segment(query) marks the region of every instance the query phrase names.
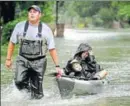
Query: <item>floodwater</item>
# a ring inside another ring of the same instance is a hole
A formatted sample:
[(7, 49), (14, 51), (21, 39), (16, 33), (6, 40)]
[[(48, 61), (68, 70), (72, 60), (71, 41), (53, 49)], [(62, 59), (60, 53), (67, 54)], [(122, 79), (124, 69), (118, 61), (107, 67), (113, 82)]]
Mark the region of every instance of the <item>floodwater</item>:
[(109, 83), (105, 84), (104, 88), (102, 92), (94, 95), (74, 96), (70, 99), (61, 99), (58, 88), (57, 89), (57, 84), (54, 77), (49, 74), (55, 72), (53, 63), (50, 56), (48, 54), (48, 64), (44, 80), (43, 89), (44, 87), (44, 93), (45, 97), (40, 100), (30, 100), (28, 94), (24, 91), (19, 92), (15, 87), (12, 80), (12, 83), (7, 85), (6, 87), (2, 87), (1, 96), (1, 105), (4, 106), (130, 106), (130, 32), (121, 30), (120, 31), (116, 31), (110, 30), (112, 31), (96, 30), (86, 30), (66, 29), (64, 38), (55, 38), (56, 45), (58, 52), (61, 67), (64, 67), (67, 61), (67, 60), (71, 58), (75, 52), (78, 45), (83, 42), (89, 43), (92, 47), (97, 61), (103, 68), (107, 70), (109, 74), (108, 75), (106, 79)]

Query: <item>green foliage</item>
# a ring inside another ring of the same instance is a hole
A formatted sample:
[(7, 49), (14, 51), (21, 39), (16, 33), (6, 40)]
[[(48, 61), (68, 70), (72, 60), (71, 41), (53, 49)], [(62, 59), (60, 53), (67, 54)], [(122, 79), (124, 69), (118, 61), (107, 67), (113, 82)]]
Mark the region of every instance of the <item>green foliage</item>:
[[(104, 27), (111, 27), (112, 25), (112, 23), (115, 18), (116, 17), (112, 8), (104, 8), (100, 9), (100, 11), (98, 12), (98, 16), (101, 18), (97, 19), (97, 22), (100, 23), (99, 25), (102, 25), (100, 24), (104, 25)], [(103, 21), (103, 22), (102, 23), (102, 21)]]
[(42, 14), (41, 21), (48, 23), (50, 23), (54, 22), (54, 17), (55, 19), (53, 12), (53, 8), (54, 2), (50, 1), (52, 2), (48, 2), (46, 1), (44, 5), (40, 5), (40, 6), (42, 10), (43, 16)]
[(130, 1), (124, 1), (126, 2), (122, 1), (114, 1), (116, 2), (112, 2), (112, 8), (113, 6), (115, 11), (116, 9), (116, 14), (115, 12), (116, 16), (116, 19), (120, 21), (121, 22), (121, 26), (124, 28), (128, 28), (130, 25), (128, 23), (130, 19)]
[(16, 24), (21, 21), (25, 20), (25, 17), (21, 18), (18, 18), (15, 20), (9, 22), (3, 26), (2, 35), (2, 44), (5, 44), (10, 38), (12, 32)]
[(96, 16), (93, 16), (93, 24), (96, 26), (103, 26), (103, 21), (98, 15), (94, 15)]
[(100, 10), (98, 14), (101, 18), (102, 20), (107, 22), (108, 21), (112, 21), (115, 17), (113, 10), (110, 8), (104, 8), (100, 9)]
[(84, 28), (85, 24), (84, 26), (84, 23), (80, 23), (76, 26), (79, 28)]
[(92, 18), (91, 17), (87, 17), (86, 19), (85, 17), (85, 26), (88, 27), (89, 27), (90, 24), (91, 26), (92, 22)]
[(112, 1), (84, 1), (80, 2), (82, 1), (79, 1), (75, 2), (73, 6), (75, 10), (78, 14), (80, 17), (86, 17), (96, 15), (97, 12), (98, 14), (98, 11), (102, 8), (110, 8), (111, 2)]
[(119, 11), (118, 12), (118, 16), (122, 18), (125, 17), (127, 21), (130, 17), (130, 4), (125, 4), (127, 5), (121, 5)]
[[(115, 16), (113, 17), (114, 12), (112, 11), (114, 11), (112, 7), (111, 9), (111, 2), (113, 1), (79, 1), (81, 2), (77, 1), (72, 1), (71, 3), (69, 2), (70, 3), (66, 2), (64, 4), (66, 5), (64, 5), (66, 10), (65, 12), (66, 16), (64, 17), (67, 17), (65, 21), (68, 20), (69, 20), (69, 18), (73, 17), (74, 20), (76, 16), (77, 17), (80, 17), (76, 20), (78, 20), (78, 23), (77, 23), (79, 27), (84, 27), (82, 26), (87, 27), (89, 25), (93, 24), (92, 23), (96, 25), (97, 26), (105, 25), (104, 24), (103, 25), (104, 21), (113, 21), (113, 20)], [(82, 17), (83, 19), (81, 22)], [(109, 11), (110, 8), (110, 13)], [(97, 17), (94, 16), (99, 16)], [(92, 17), (90, 18), (87, 17)], [(99, 14), (100, 12), (100, 16)], [(90, 20), (91, 18), (91, 22)], [(72, 20), (71, 22), (73, 22)], [(93, 18), (94, 17), (96, 18)]]
[(117, 11), (116, 14), (118, 18), (122, 20), (122, 19), (125, 20), (123, 19), (128, 19), (130, 16), (130, 2), (128, 1), (124, 1), (126, 2), (120, 1), (121, 2), (117, 1), (113, 1), (112, 4), (111, 4), (115, 12), (115, 9)]
[(75, 2), (76, 1), (71, 1), (71, 4), (70, 1), (66, 1), (65, 3), (64, 1), (64, 8), (62, 8), (60, 7), (58, 15), (58, 20), (59, 18), (58, 22), (61, 23), (63, 23), (64, 22), (73, 24), (76, 20), (75, 20), (78, 15), (77, 14), (75, 10), (73, 9), (75, 8), (72, 8)]
[(74, 8), (72, 8), (74, 5), (75, 1), (71, 1), (71, 4), (70, 1), (66, 1), (64, 4), (65, 8), (65, 13), (67, 17), (73, 17), (77, 15), (76, 11), (74, 11)]
[(91, 3), (92, 2), (86, 2), (82, 1), (80, 2), (75, 2), (74, 7), (75, 12), (76, 11), (79, 16), (83, 18), (84, 16), (84, 19), (87, 15), (89, 8), (89, 7)]

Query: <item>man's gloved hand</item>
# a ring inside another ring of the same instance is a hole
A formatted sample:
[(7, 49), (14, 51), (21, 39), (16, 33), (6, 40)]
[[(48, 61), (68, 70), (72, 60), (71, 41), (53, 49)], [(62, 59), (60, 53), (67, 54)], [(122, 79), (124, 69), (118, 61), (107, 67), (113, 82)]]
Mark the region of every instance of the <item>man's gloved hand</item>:
[(64, 73), (63, 69), (59, 68), (61, 67), (56, 67), (56, 69), (57, 73), (56, 78), (60, 78)]

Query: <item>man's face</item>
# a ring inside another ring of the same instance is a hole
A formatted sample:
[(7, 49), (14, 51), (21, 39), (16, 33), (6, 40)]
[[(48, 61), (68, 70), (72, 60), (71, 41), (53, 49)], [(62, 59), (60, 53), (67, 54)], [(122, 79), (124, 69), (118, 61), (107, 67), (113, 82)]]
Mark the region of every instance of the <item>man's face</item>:
[(84, 51), (81, 55), (81, 57), (84, 61), (85, 59), (86, 58), (87, 58), (89, 54), (88, 55), (88, 51)]
[(28, 12), (28, 17), (29, 21), (34, 22), (36, 22), (40, 20), (41, 14), (40, 12), (32, 8), (32, 10), (31, 8)]

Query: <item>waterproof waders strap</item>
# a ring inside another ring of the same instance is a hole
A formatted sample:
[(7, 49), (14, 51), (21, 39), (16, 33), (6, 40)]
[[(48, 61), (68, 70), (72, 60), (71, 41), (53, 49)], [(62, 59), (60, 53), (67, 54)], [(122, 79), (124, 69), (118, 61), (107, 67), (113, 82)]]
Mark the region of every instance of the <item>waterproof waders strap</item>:
[(38, 31), (38, 36), (41, 37), (42, 28), (42, 24), (43, 23), (39, 22)]
[[(29, 24), (29, 22), (27, 20), (24, 27), (24, 30), (23, 37), (27, 36), (26, 35)], [(42, 24), (43, 23), (39, 22), (38, 29), (38, 36), (41, 37), (42, 28)]]
[(29, 24), (27, 20), (24, 27), (24, 30), (23, 37), (25, 37), (27, 32), (28, 26)]

